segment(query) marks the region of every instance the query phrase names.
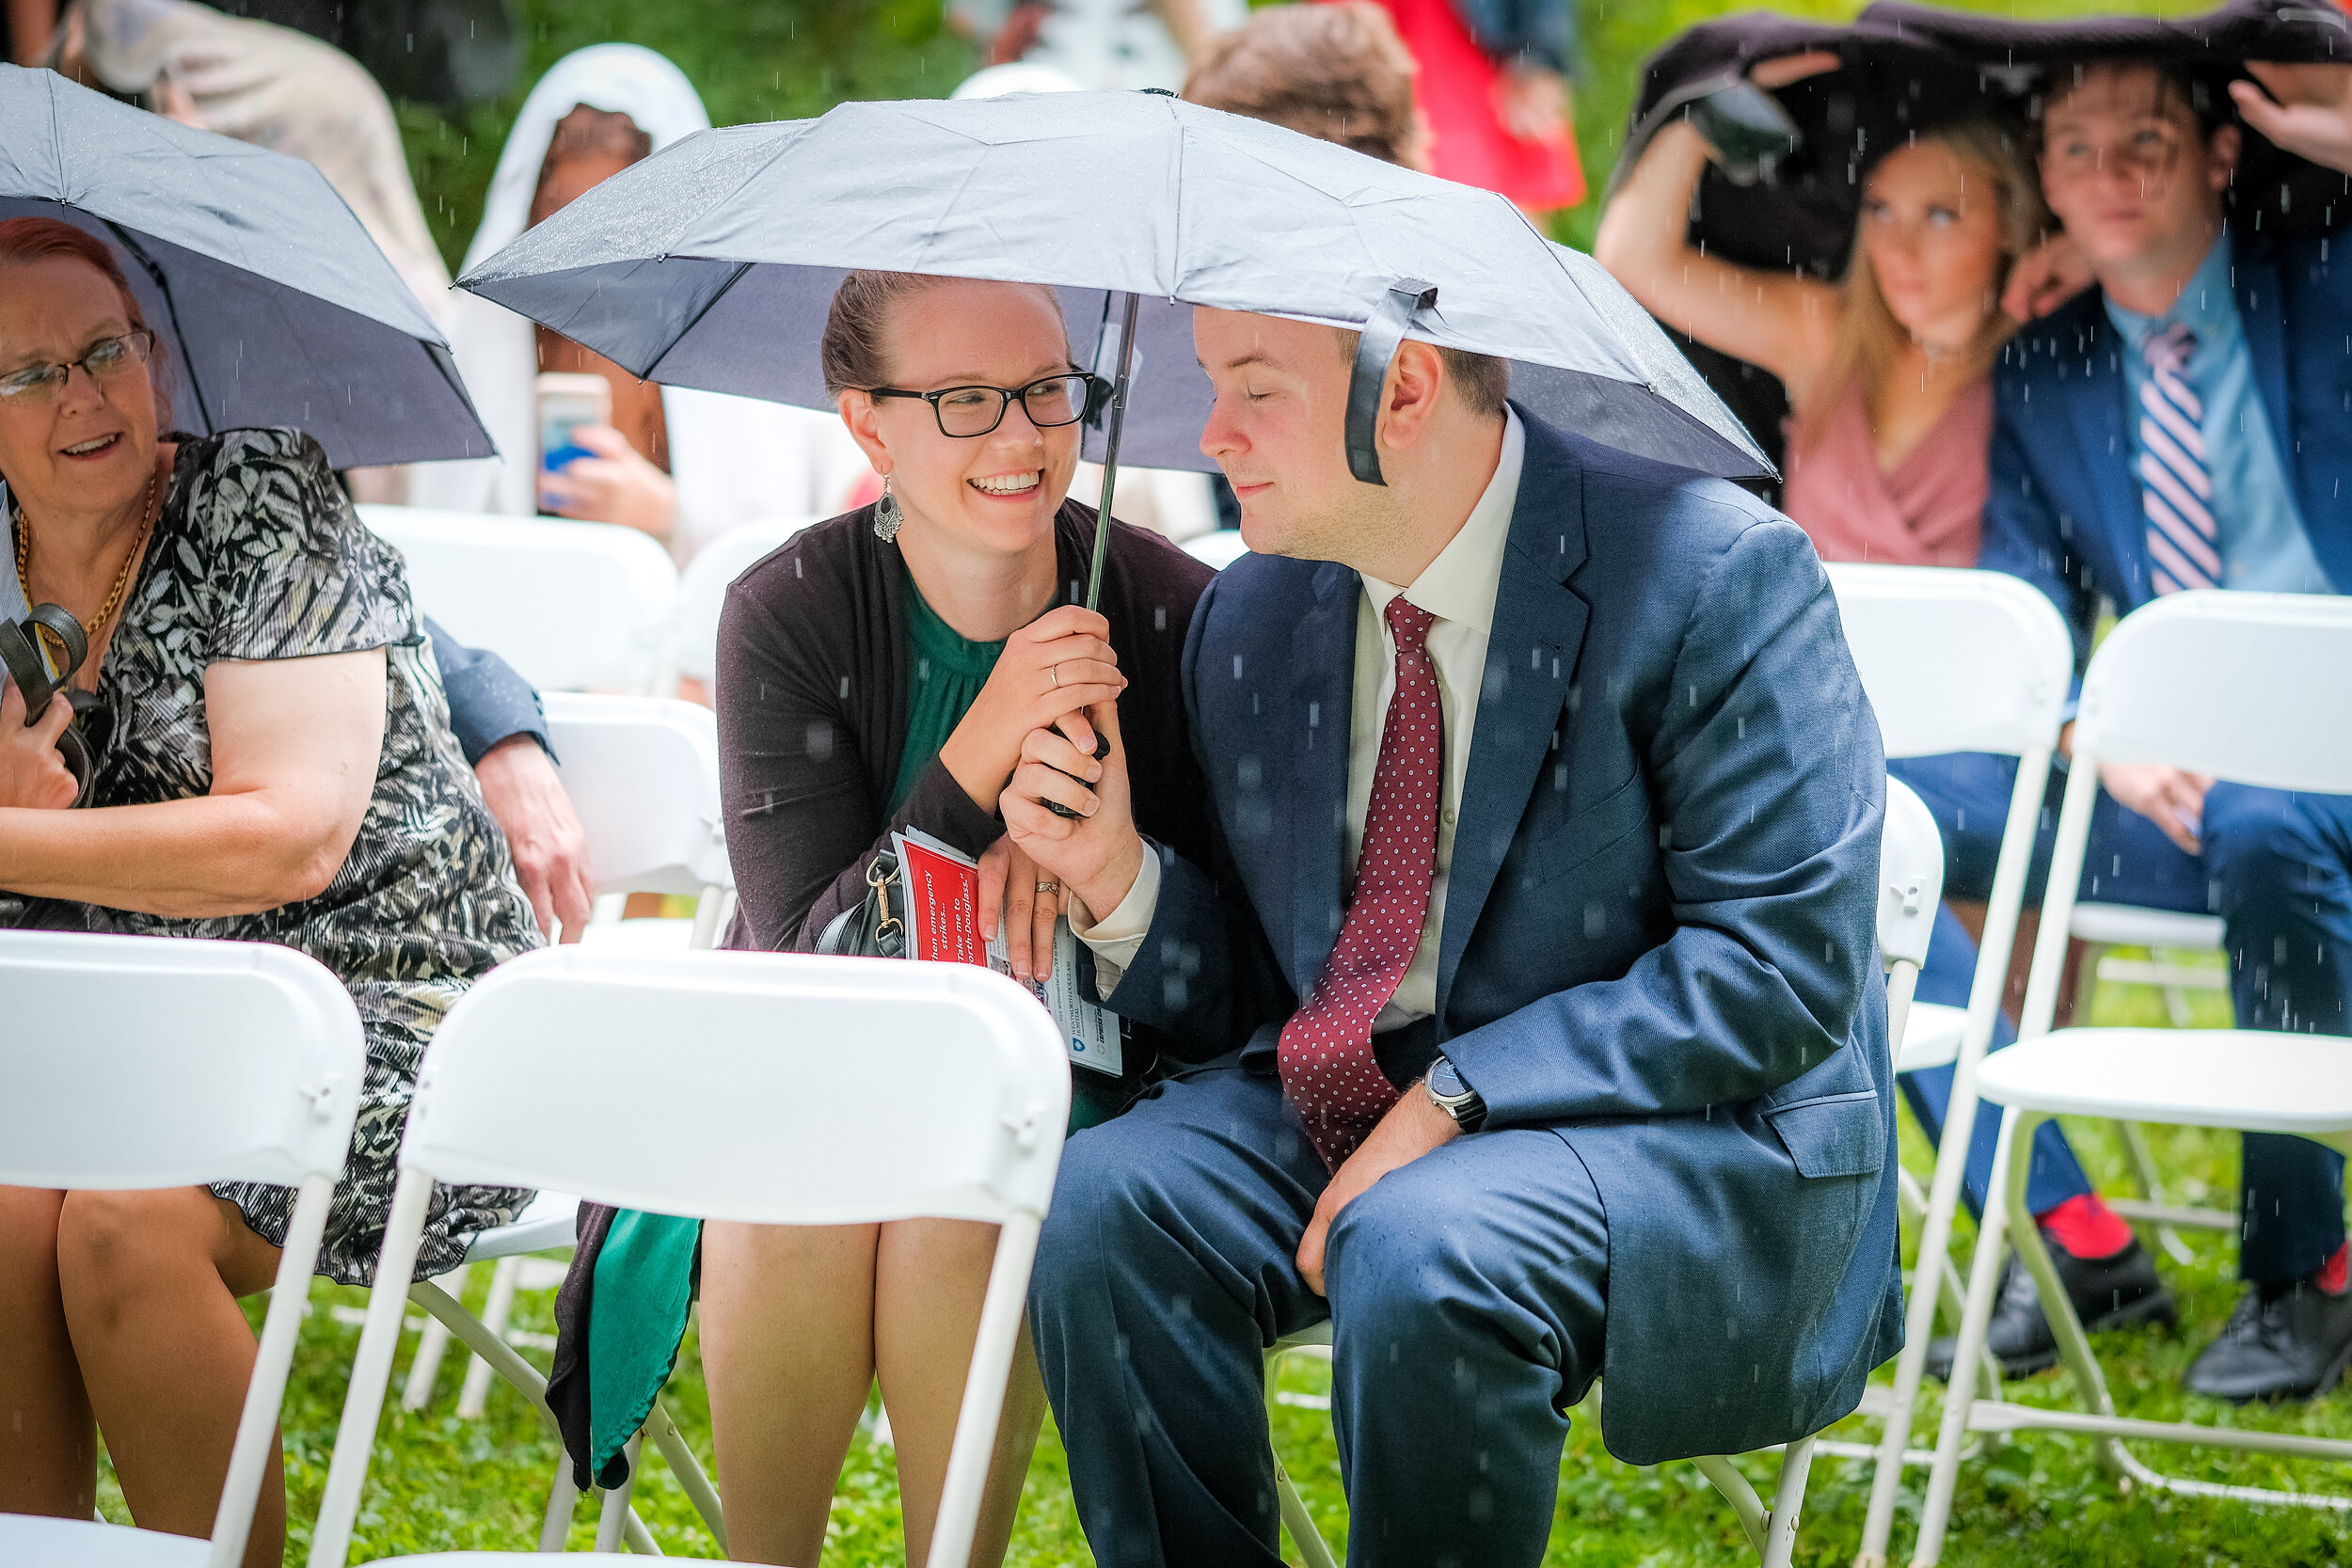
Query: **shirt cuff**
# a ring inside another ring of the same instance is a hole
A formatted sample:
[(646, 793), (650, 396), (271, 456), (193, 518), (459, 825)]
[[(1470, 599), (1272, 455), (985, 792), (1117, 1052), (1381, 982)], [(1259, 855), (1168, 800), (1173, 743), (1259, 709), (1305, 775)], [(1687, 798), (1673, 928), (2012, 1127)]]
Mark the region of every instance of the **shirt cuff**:
[(1084, 923), (1089, 911), (1074, 901), (1070, 913), (1073, 933), (1094, 953), (1098, 998), (1109, 997), (1140, 950), (1154, 915), (1161, 884), (1161, 869), (1157, 856), (1147, 844), (1136, 879), (1119, 906), (1106, 917), (1090, 925)]

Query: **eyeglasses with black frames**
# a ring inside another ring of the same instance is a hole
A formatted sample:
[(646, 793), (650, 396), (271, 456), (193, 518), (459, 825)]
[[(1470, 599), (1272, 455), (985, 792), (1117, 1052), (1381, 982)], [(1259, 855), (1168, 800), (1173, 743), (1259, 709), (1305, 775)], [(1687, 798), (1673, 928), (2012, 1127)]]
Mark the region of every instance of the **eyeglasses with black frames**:
[(1082, 372), (1044, 377), (1015, 389), (978, 385), (950, 387), (927, 392), (886, 387), (867, 389), (869, 397), (917, 399), (930, 403), (942, 434), (953, 438), (975, 438), (990, 435), (1000, 425), (1012, 400), (1019, 399), (1030, 422), (1041, 429), (1070, 425), (1087, 418), (1096, 405), (1101, 379)]

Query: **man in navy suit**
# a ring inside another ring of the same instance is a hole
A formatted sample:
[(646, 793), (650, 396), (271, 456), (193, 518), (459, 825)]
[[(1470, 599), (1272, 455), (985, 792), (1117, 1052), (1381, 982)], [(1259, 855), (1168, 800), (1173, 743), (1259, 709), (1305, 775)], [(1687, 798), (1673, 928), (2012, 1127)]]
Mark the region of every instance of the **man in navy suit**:
[[(1388, 370), (1376, 428), (1384, 487), (1357, 483), (1342, 454), (1353, 335), (1287, 320), (1200, 310), (1195, 341), (1217, 397), (1202, 443), (1234, 485), (1251, 550), (1202, 596), (1186, 643), (1185, 697), (1220, 835), (1220, 864), (1195, 867), (1137, 837), (1117, 746), (1101, 764), (1039, 731), (1000, 803), (1015, 840), (1075, 895), (1098, 987), (1117, 1011), (1226, 1049), (1067, 1147), (1032, 1285), (1031, 1318), (1087, 1536), (1104, 1565), (1279, 1562), (1261, 1355), (1278, 1338), (1330, 1321), (1335, 1412), (1356, 1563), (1532, 1565), (1545, 1553), (1568, 1410), (1606, 1373), (1605, 1439), (1629, 1463), (1748, 1449), (1809, 1433), (1855, 1408), (1867, 1374), (1900, 1344), (1890, 1061), (1873, 925), (1884, 763), (1823, 572), (1801, 531), (1729, 484), (1602, 448), (1507, 407), (1505, 365), (1406, 341)], [(1080, 810), (1076, 823), (1043, 812), (1041, 796)]]
[[(2092, 67), (2061, 83), (2044, 109), (2043, 192), (2094, 286), (2014, 340), (1995, 375), (1996, 417), (1981, 566), (2014, 573), (2040, 587), (2071, 621), (2085, 657), (2103, 599), (2121, 614), (2184, 588), (2334, 594), (2352, 587), (2352, 278), (2327, 238), (2267, 238), (2224, 214), (2242, 135), (2218, 87), (2174, 68), (2123, 60)], [(2251, 788), (2144, 765), (2106, 765), (2081, 890), (2084, 897), (2223, 916), (2238, 1024), (2249, 1028), (2352, 1034), (2352, 800)], [(2352, 1354), (2341, 1155), (2298, 1137), (2249, 1133), (2244, 1140), (2240, 1268), (2246, 1289), (2228, 1326), (2187, 1372), (2191, 1390), (2231, 1400), (2311, 1397), (2333, 1384)], [(2352, 70), (2254, 67), (2283, 103), (2242, 81), (2230, 89), (2253, 121), (2294, 150), (2352, 167)], [(2013, 774), (1994, 768), (1974, 782), (1927, 777), (1902, 766), (1945, 825), (1956, 868), (1990, 860)], [(1994, 1342), (2048, 1341), (2029, 1280), (2012, 1265)], [(2060, 1257), (2061, 1274), (2098, 1275), (2099, 1259)], [(2111, 1305), (2093, 1300), (2068, 1275), (2087, 1321)]]

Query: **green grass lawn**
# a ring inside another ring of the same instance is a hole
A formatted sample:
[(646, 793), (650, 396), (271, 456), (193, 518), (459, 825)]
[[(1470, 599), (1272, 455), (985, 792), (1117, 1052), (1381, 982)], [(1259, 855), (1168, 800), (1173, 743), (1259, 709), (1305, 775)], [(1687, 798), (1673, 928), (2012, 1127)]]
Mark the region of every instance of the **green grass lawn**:
[[(2340, 1515), (2120, 1492), (2080, 1438), (2038, 1433), (1973, 1463), (1964, 1473), (1947, 1561), (1956, 1564), (2296, 1564), (2352, 1561), (2352, 1528)], [(453, 1345), (431, 1408), (411, 1416), (395, 1408), (417, 1336), (405, 1336), (360, 1514), (355, 1559), (439, 1550), (531, 1548), (557, 1452), (521, 1397), (497, 1384), (483, 1419), (460, 1420), (453, 1412), (464, 1362)], [(1615, 1463), (1600, 1447), (1597, 1423), (1578, 1416), (1567, 1442), (1548, 1564), (1616, 1567), (1752, 1562), (1733, 1515), (1688, 1464), (1639, 1468)], [(2100, 1345), (2119, 1410), (2131, 1417), (2217, 1420), (2264, 1429), (2352, 1438), (2352, 1394), (2342, 1391), (2309, 1405), (2233, 1410), (2184, 1396), (2178, 1375), (2227, 1315), (2235, 1297), (2232, 1248), (2210, 1232), (2192, 1239), (2194, 1267), (2165, 1266), (2184, 1310), (2182, 1329), (2112, 1335)], [(332, 1309), (362, 1307), (365, 1292), (319, 1283), (313, 1290), (283, 1423), (294, 1529), (288, 1560), (303, 1561), (359, 1331)], [(826, 1568), (902, 1560), (892, 1456), (860, 1435), (842, 1474), (829, 1530)], [(1031, 1470), (1009, 1563), (1027, 1566), (1091, 1562), (1074, 1514), (1061, 1446), (1049, 1426)], [(1347, 1517), (1327, 1417), (1311, 1407), (1271, 1405), (1274, 1439), (1330, 1541), (1343, 1541)], [(1870, 1478), (1866, 1465), (1826, 1458), (1815, 1465), (1799, 1560), (1842, 1568), (1855, 1550)], [(2225, 1482), (2352, 1493), (2352, 1477), (2312, 1463), (2143, 1446), (2139, 1457), (2162, 1471)], [(2175, 1201), (2226, 1200), (2235, 1185), (2236, 1139), (2188, 1131), (2151, 1130)], [(639, 1509), (668, 1556), (718, 1556), (666, 1467), (651, 1460), (637, 1495)], [(691, 1336), (666, 1399), (707, 1469), (710, 1460), (708, 1413), (697, 1350)], [(2164, 1024), (2162, 998), (2144, 988), (2101, 987), (2093, 1001), (2094, 1022)], [(2105, 1191), (2128, 1191), (2122, 1148), (2104, 1125), (2071, 1123), (2070, 1132)], [(2068, 1406), (2072, 1386), (2055, 1372), (2010, 1386), (2011, 1398)], [(1915, 1471), (1904, 1490), (1895, 1545), (1905, 1553), (1915, 1524), (1925, 1476)], [(1324, 1368), (1294, 1359), (1280, 1389), (1311, 1397), (1328, 1389)], [(548, 1333), (551, 1295), (524, 1296), (516, 1326)], [(583, 1500), (574, 1520), (572, 1550), (593, 1544), (596, 1507)], [(1925, 1180), (1930, 1151), (1906, 1121), (1903, 1158)], [(2199, 1022), (2227, 1024), (2226, 998), (2203, 992)], [(1931, 1445), (1939, 1403), (1928, 1398), (1914, 1443)], [(1875, 1424), (1854, 1418), (1831, 1434), (1868, 1442)], [(128, 1518), (109, 1477), (102, 1499), (109, 1518)], [(1769, 1497), (1771, 1464), (1748, 1465)], [(474, 1305), (486, 1289), (486, 1270), (476, 1271)]]

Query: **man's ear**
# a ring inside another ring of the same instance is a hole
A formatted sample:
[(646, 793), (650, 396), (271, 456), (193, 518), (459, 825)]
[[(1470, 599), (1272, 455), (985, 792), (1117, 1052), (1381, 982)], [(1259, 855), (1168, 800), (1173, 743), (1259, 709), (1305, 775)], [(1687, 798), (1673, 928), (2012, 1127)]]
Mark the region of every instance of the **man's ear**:
[(1442, 358), (1434, 345), (1406, 338), (1394, 352), (1384, 387), (1380, 438), (1383, 444), (1399, 450), (1412, 446), (1427, 429), (1447, 385)]
[(2226, 190), (2238, 162), (2243, 145), (2241, 129), (2233, 124), (2225, 124), (2216, 128), (2209, 144), (2209, 166), (2208, 178), (2211, 187), (2217, 192)]
[(867, 457), (876, 473), (887, 475), (895, 465), (890, 460), (886, 444), (879, 429), (877, 402), (865, 390), (848, 388), (838, 395), (839, 413), (850, 435)]

